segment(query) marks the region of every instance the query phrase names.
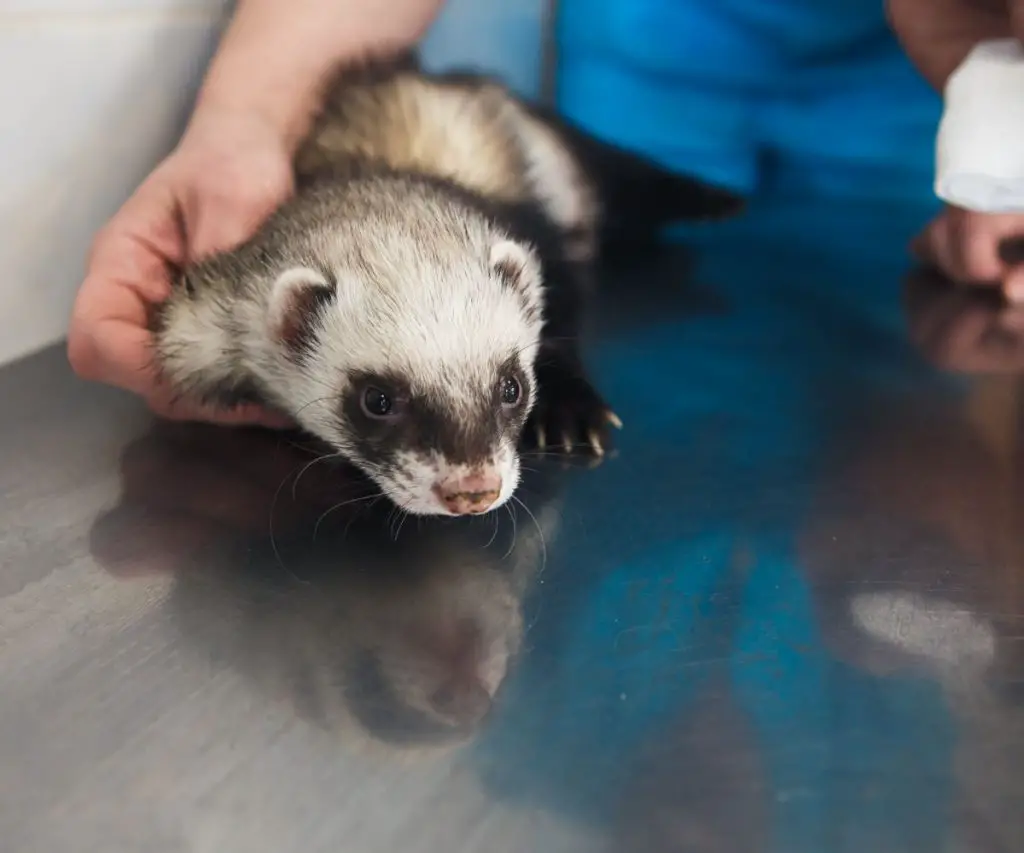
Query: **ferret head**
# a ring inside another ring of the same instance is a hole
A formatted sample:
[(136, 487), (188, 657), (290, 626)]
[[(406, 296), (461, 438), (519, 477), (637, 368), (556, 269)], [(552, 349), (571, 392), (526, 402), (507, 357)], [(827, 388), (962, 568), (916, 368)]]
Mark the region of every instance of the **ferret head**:
[(481, 514), (505, 504), (519, 484), (520, 468), (517, 444), (536, 397), (534, 366), (542, 325), (542, 271), (533, 249), (481, 220), (436, 203), (427, 209), (370, 211), (359, 223), (346, 222), (323, 230), (309, 260), (275, 272), (267, 314), (272, 340), (284, 350), (291, 367), (288, 400), (301, 424), (329, 442), (372, 478), (392, 501), (410, 513), (428, 515)]

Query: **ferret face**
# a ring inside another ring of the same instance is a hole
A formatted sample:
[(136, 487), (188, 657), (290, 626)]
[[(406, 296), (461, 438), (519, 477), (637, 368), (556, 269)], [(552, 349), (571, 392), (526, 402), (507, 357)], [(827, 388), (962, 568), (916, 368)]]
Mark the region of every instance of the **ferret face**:
[[(536, 397), (534, 366), (542, 325), (542, 291), (539, 265), (531, 248), (481, 227), (475, 232), (462, 222), (459, 234), (415, 241), (406, 232), (381, 230), (373, 244), (362, 243), (357, 256), (333, 246), (322, 269), (292, 268), (278, 276), (269, 314), (275, 334), (290, 350), (297, 370), (289, 394), (299, 422), (336, 447), (372, 478), (392, 501), (409, 513), (425, 515), (478, 515), (503, 505), (517, 488), (520, 472), (517, 444)], [(295, 323), (296, 310), (306, 319)]]
[(520, 473), (516, 446), (534, 398), (532, 363), (527, 362), (517, 353), (509, 353), (505, 359), (496, 359), (461, 382), (440, 373), (432, 383), (424, 374), (361, 371), (349, 374), (339, 413), (350, 457), (378, 482), (387, 495), (404, 510), (419, 514), (481, 514), (506, 502), (517, 487)]

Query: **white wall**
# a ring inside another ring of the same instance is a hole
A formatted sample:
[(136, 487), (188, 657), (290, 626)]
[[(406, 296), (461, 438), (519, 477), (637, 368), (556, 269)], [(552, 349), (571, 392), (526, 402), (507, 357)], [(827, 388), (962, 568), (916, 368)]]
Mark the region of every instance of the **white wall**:
[[(176, 139), (230, 3), (226, 0), (0, 0), (0, 364), (61, 339), (92, 236)], [(426, 60), (432, 63), (479, 64), (497, 71), (529, 95), (537, 88), (542, 0), (451, 0), (423, 46)]]

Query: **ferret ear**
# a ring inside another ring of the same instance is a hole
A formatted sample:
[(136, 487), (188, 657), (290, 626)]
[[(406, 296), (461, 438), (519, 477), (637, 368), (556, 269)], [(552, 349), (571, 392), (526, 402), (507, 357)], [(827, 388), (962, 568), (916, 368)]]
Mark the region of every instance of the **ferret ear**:
[(534, 251), (530, 248), (518, 242), (506, 239), (495, 243), (491, 249), (489, 261), (491, 268), (503, 284), (519, 296), (528, 312), (539, 312), (541, 308), (542, 284), (542, 275), (540, 263)]
[(280, 274), (273, 283), (268, 306), (268, 323), (271, 337), (293, 351), (299, 350), (309, 343), (314, 327), (313, 323), (321, 306), (333, 300), (336, 292), (335, 286), (323, 272), (307, 267), (293, 267)]

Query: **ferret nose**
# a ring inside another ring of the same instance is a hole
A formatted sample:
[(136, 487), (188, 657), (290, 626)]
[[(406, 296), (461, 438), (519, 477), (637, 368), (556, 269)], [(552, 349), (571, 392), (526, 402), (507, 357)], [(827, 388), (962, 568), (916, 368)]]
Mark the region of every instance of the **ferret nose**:
[(495, 472), (474, 474), (456, 479), (446, 480), (435, 487), (435, 491), (442, 504), (451, 512), (456, 515), (480, 514), (486, 512), (500, 496), (501, 476)]

